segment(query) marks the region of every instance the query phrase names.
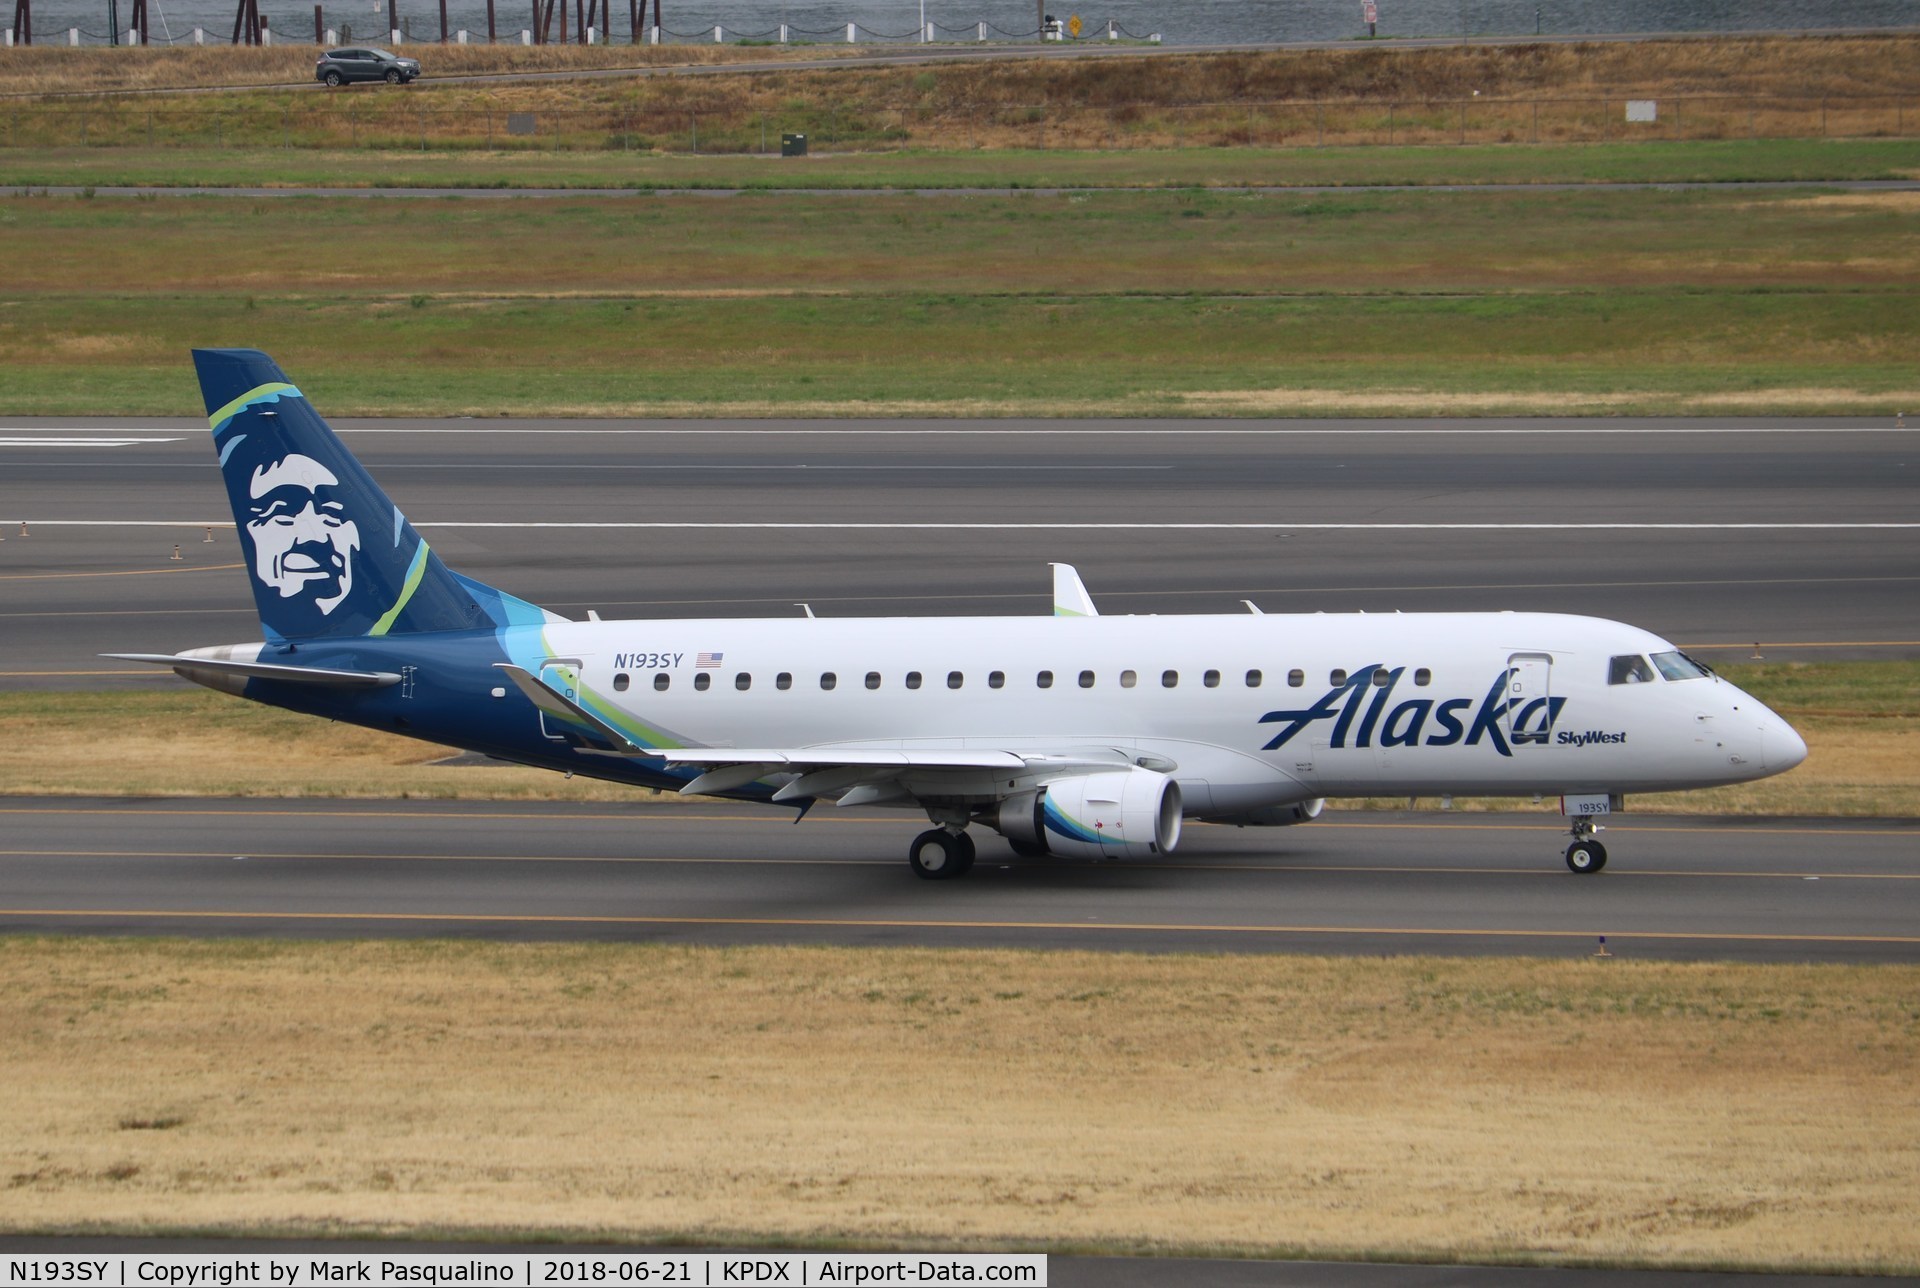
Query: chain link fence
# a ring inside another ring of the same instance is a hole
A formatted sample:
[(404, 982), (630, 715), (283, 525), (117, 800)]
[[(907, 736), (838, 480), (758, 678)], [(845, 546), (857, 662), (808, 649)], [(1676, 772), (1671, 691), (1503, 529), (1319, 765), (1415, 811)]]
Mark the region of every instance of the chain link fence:
[(545, 109), (434, 106), (405, 92), (315, 92), (310, 102), (163, 103), (126, 99), (0, 105), (0, 148), (254, 148), (446, 151), (615, 151), (777, 155), (783, 133), (807, 134), (814, 150), (1015, 148), (1109, 150), (1178, 146), (1283, 147), (1704, 140), (1753, 138), (1908, 137), (1920, 122), (1920, 96), (1837, 97), (1699, 96), (1646, 100), (1575, 98), (1365, 102), (1282, 101), (1101, 105), (894, 106), (852, 103), (766, 110), (734, 104)]

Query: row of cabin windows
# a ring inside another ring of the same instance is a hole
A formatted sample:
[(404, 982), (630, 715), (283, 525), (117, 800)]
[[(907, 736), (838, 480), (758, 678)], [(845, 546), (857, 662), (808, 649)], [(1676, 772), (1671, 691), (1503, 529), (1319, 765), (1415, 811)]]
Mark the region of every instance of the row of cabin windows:
[[(1036, 672), (1035, 687), (1048, 690), (1054, 686), (1056, 676), (1050, 669)], [(696, 671), (692, 683), (696, 691), (706, 691), (712, 686), (712, 672)], [(1392, 682), (1392, 671), (1378, 667), (1371, 675), (1371, 684), (1384, 688)], [(1223, 674), (1215, 668), (1202, 672), (1201, 683), (1208, 688), (1218, 688)], [(911, 670), (904, 676), (904, 686), (911, 691), (923, 688), (924, 674)], [(1121, 688), (1137, 688), (1138, 672), (1129, 669), (1119, 672), (1118, 682)], [(1329, 685), (1337, 689), (1349, 683), (1349, 672), (1337, 668), (1329, 673)], [(1095, 688), (1097, 677), (1093, 670), (1081, 670), (1076, 678), (1080, 689)], [(1171, 669), (1161, 672), (1161, 687), (1171, 689), (1179, 686), (1180, 672)], [(1257, 668), (1245, 671), (1244, 684), (1250, 689), (1263, 685), (1263, 672)], [(671, 687), (672, 674), (660, 671), (654, 675), (653, 688), (663, 693)], [(946, 688), (959, 691), (965, 684), (964, 672), (950, 671), (946, 676)], [(734, 687), (740, 691), (750, 691), (753, 681), (751, 673), (741, 671), (734, 676)], [(835, 672), (822, 672), (819, 682), (821, 690), (830, 691), (836, 689), (839, 680)], [(1288, 687), (1303, 687), (1306, 680), (1305, 672), (1297, 667), (1287, 672)], [(986, 683), (991, 690), (1005, 687), (1006, 673), (997, 670), (988, 674)], [(630, 675), (621, 671), (613, 677), (613, 690), (624, 693), (630, 686)], [(775, 688), (784, 691), (793, 688), (793, 674), (781, 671), (775, 678)], [(1414, 685), (1426, 688), (1431, 682), (1431, 670), (1421, 667), (1414, 672)], [(872, 691), (882, 687), (882, 673), (872, 670), (865, 675), (865, 687)]]

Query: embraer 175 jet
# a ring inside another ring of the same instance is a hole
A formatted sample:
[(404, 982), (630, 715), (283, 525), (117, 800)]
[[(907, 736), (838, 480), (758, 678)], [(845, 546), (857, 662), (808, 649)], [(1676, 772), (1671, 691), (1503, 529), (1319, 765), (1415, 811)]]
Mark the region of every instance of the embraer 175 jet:
[(1053, 617), (573, 621), (449, 570), (270, 358), (254, 350), (195, 350), (194, 357), (266, 641), (122, 658), (167, 665), (189, 680), (269, 705), (456, 746), (514, 762), (655, 788), (808, 808), (818, 801), (922, 810), (933, 825), (909, 844), (912, 871), (933, 880), (964, 875), (974, 860), (973, 824), (999, 833), (1017, 854), (1103, 858), (1169, 854), (1185, 819), (1274, 827), (1313, 820), (1329, 796), (1558, 796), (1573, 823), (1565, 862), (1577, 873), (1599, 872), (1607, 859), (1594, 825), (1628, 794), (1753, 781), (1797, 766), (1807, 746), (1778, 715), (1653, 633), (1585, 616), (1512, 613), (1242, 615), (1100, 616), (1071, 567), (1056, 565)]

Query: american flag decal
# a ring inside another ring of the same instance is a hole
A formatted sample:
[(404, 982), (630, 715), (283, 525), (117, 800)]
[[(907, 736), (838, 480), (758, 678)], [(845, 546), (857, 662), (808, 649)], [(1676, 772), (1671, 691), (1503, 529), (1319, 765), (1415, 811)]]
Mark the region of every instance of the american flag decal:
[(696, 659), (696, 669), (709, 669), (718, 667), (723, 662), (724, 652), (699, 652)]

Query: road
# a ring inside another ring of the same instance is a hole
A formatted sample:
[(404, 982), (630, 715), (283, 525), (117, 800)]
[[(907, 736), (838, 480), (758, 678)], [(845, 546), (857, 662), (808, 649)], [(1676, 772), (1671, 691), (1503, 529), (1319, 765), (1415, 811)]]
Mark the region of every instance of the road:
[[(1524, 610), (1584, 612), (1634, 622), (1714, 659), (1841, 657), (1920, 655), (1920, 454), (1913, 430), (1855, 420), (1157, 421), (339, 421), (345, 438), (452, 567), (574, 617), (794, 615), (803, 601), (821, 615), (1047, 613), (1050, 560), (1075, 563), (1105, 613), (1240, 612), (1246, 598), (1268, 611)], [(176, 681), (96, 655), (252, 640), (260, 637), (203, 421), (14, 422), (0, 422), (0, 688), (133, 686)]]
[(281, 937), (461, 937), (720, 944), (777, 942), (1203, 952), (1591, 956), (1606, 941), (1618, 958), (1850, 961), (1920, 961), (1920, 821), (1744, 820), (1615, 817), (1607, 837), (1614, 859), (1599, 876), (1574, 876), (1561, 864), (1562, 821), (1553, 815), (1330, 815), (1310, 825), (1278, 830), (1191, 826), (1176, 857), (1150, 862), (1022, 861), (986, 836), (980, 862), (964, 882), (919, 881), (901, 857), (919, 823), (906, 812), (817, 810), (796, 826), (787, 811), (712, 802), (629, 805), (0, 799), (0, 932), (245, 934)]

